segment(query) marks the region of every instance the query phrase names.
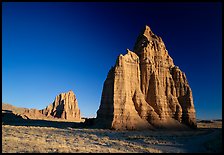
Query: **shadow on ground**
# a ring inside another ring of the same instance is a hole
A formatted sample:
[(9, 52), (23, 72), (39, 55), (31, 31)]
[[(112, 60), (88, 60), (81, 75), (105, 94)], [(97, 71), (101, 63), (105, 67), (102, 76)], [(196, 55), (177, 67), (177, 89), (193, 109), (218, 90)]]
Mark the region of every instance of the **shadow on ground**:
[(26, 119), (22, 118), (22, 116), (15, 114), (10, 111), (4, 111), (6, 112), (2, 113), (2, 125), (6, 125), (21, 126), (29, 126), (44, 127), (48, 127), (65, 128), (71, 127), (74, 128), (84, 128), (86, 125), (86, 123), (80, 122), (70, 122), (56, 121), (46, 120), (30, 119)]

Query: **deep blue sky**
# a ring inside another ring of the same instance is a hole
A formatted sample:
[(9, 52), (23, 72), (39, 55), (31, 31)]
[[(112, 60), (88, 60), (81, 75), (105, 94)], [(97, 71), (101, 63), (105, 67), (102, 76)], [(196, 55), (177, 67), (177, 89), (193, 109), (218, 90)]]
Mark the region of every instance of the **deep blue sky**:
[(57, 94), (73, 90), (77, 97), (82, 116), (88, 117), (95, 116), (100, 104), (101, 95), (104, 81), (110, 68), (115, 64), (116, 59), (119, 54), (125, 54), (127, 48), (132, 50), (137, 37), (145, 25), (149, 25), (154, 33), (162, 38), (167, 48), (168, 52), (174, 61), (175, 65), (179, 66), (181, 70), (185, 72), (189, 83), (192, 89), (197, 118), (202, 119), (222, 118), (222, 34), (221, 3), (112, 3), (80, 3), (76, 2), (72, 3), (36, 3), (30, 2), (8, 3), (2, 3), (2, 97), (2, 101), (16, 106), (41, 109), (52, 103)]

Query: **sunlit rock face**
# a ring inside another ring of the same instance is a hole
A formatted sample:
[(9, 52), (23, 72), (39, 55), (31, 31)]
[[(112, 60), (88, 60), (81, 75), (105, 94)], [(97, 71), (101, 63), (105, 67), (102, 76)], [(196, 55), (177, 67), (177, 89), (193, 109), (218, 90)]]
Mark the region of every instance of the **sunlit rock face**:
[[(46, 107), (46, 108), (41, 110), (24, 108), (19, 108), (20, 110), (15, 110), (17, 111), (21, 111), (17, 114), (19, 115), (24, 119), (36, 119), (49, 120), (47, 119), (54, 120), (58, 120), (58, 119), (71, 121), (80, 122), (81, 122), (80, 109), (79, 109), (77, 100), (75, 94), (71, 91), (70, 91), (66, 93), (62, 93), (56, 96), (54, 102)], [(14, 109), (18, 109), (18, 108), (14, 108)]]
[(62, 93), (58, 95), (57, 95), (53, 103), (46, 107), (45, 109), (41, 110), (41, 113), (48, 117), (51, 116), (57, 118), (65, 119), (68, 120), (77, 121), (81, 120), (80, 111), (76, 97), (72, 90), (66, 93)]
[(105, 128), (110, 128), (120, 130), (150, 129), (151, 128), (184, 128), (188, 126), (196, 129), (196, 124), (195, 111), (193, 101), (192, 92), (185, 75), (178, 67), (174, 65), (173, 60), (169, 55), (164, 43), (161, 38), (155, 35), (147, 25), (141, 34), (138, 37), (134, 47), (134, 51), (127, 50), (127, 54), (118, 56), (115, 66), (111, 68), (105, 81), (104, 84), (100, 106), (97, 112), (96, 125)]

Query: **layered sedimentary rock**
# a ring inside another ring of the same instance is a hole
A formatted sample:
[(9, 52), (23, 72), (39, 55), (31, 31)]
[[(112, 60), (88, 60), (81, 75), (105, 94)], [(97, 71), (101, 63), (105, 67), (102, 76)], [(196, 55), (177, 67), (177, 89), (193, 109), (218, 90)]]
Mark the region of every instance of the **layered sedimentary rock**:
[(107, 78), (104, 83), (100, 107), (97, 114), (96, 124), (100, 124), (101, 127), (121, 130), (126, 129), (141, 129), (157, 127), (164, 128), (181, 127), (181, 123), (191, 127), (196, 127), (195, 111), (193, 101), (192, 92), (187, 81), (186, 76), (178, 67), (174, 65), (172, 58), (170, 57), (162, 39), (154, 34), (148, 26), (146, 26), (143, 32), (139, 36), (134, 47), (134, 52), (127, 50), (127, 54), (119, 56), (114, 67), (112, 67), (108, 74)]
[[(134, 53), (128, 50), (128, 54), (124, 56), (120, 55), (115, 66), (110, 70), (104, 85), (101, 102), (100, 108), (97, 113), (97, 119), (99, 119), (101, 123), (106, 123), (100, 125), (103, 126), (118, 129), (138, 129), (147, 128), (151, 125), (144, 119), (142, 119), (140, 115), (144, 117), (144, 112), (146, 112), (146, 109), (142, 109), (140, 104), (144, 104), (146, 106), (143, 108), (148, 108), (144, 98), (143, 94), (140, 93), (141, 91), (139, 86), (140, 78), (139, 60), (138, 56)], [(136, 108), (141, 108), (142, 114), (139, 114)], [(137, 99), (140, 102), (136, 102)]]
[(2, 107), (2, 111), (5, 113), (11, 113), (24, 119), (42, 119), (46, 118), (46, 116), (42, 114), (40, 110), (35, 109), (31, 109), (19, 107), (14, 106), (10, 104), (4, 104), (3, 102)]
[(46, 107), (45, 109), (41, 110), (41, 113), (48, 117), (50, 116), (57, 118), (59, 118), (69, 120), (81, 120), (80, 111), (76, 97), (72, 90), (67, 93), (62, 93), (57, 96), (56, 97), (53, 103)]
[[(20, 115), (25, 119), (46, 119), (46, 116), (42, 114), (42, 111), (41, 110), (33, 109), (27, 109), (26, 107), (25, 111)], [(52, 117), (47, 117), (50, 118), (54, 118)]]
[(80, 113), (80, 109), (79, 109), (77, 100), (75, 94), (70, 89), (70, 91), (66, 93), (62, 93), (56, 96), (54, 102), (48, 106), (44, 109), (40, 110), (35, 109), (21, 108), (16, 107), (9, 104), (3, 104), (3, 106), (2, 110), (8, 111), (16, 114), (21, 116), (22, 118), (27, 119), (61, 119), (78, 122), (79, 121), (83, 121), (81, 118)]

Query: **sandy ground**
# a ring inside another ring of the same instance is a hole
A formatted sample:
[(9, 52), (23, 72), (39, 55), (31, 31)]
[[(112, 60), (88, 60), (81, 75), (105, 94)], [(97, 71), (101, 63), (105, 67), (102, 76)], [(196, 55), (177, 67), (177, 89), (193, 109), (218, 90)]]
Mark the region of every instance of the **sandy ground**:
[(146, 152), (153, 153), (177, 153), (181, 152), (185, 153), (194, 152), (221, 152), (222, 148), (222, 121), (211, 123), (198, 123), (199, 129), (188, 131), (117, 131), (102, 129), (81, 129), (68, 127), (68, 128), (47, 127), (29, 126), (24, 126), (2, 125), (2, 152), (5, 153), (13, 152), (11, 153), (36, 152), (42, 153), (59, 152), (69, 152), (73, 153), (80, 152), (88, 152), (95, 153), (101, 152), (105, 153), (126, 152), (135, 152), (142, 153)]

